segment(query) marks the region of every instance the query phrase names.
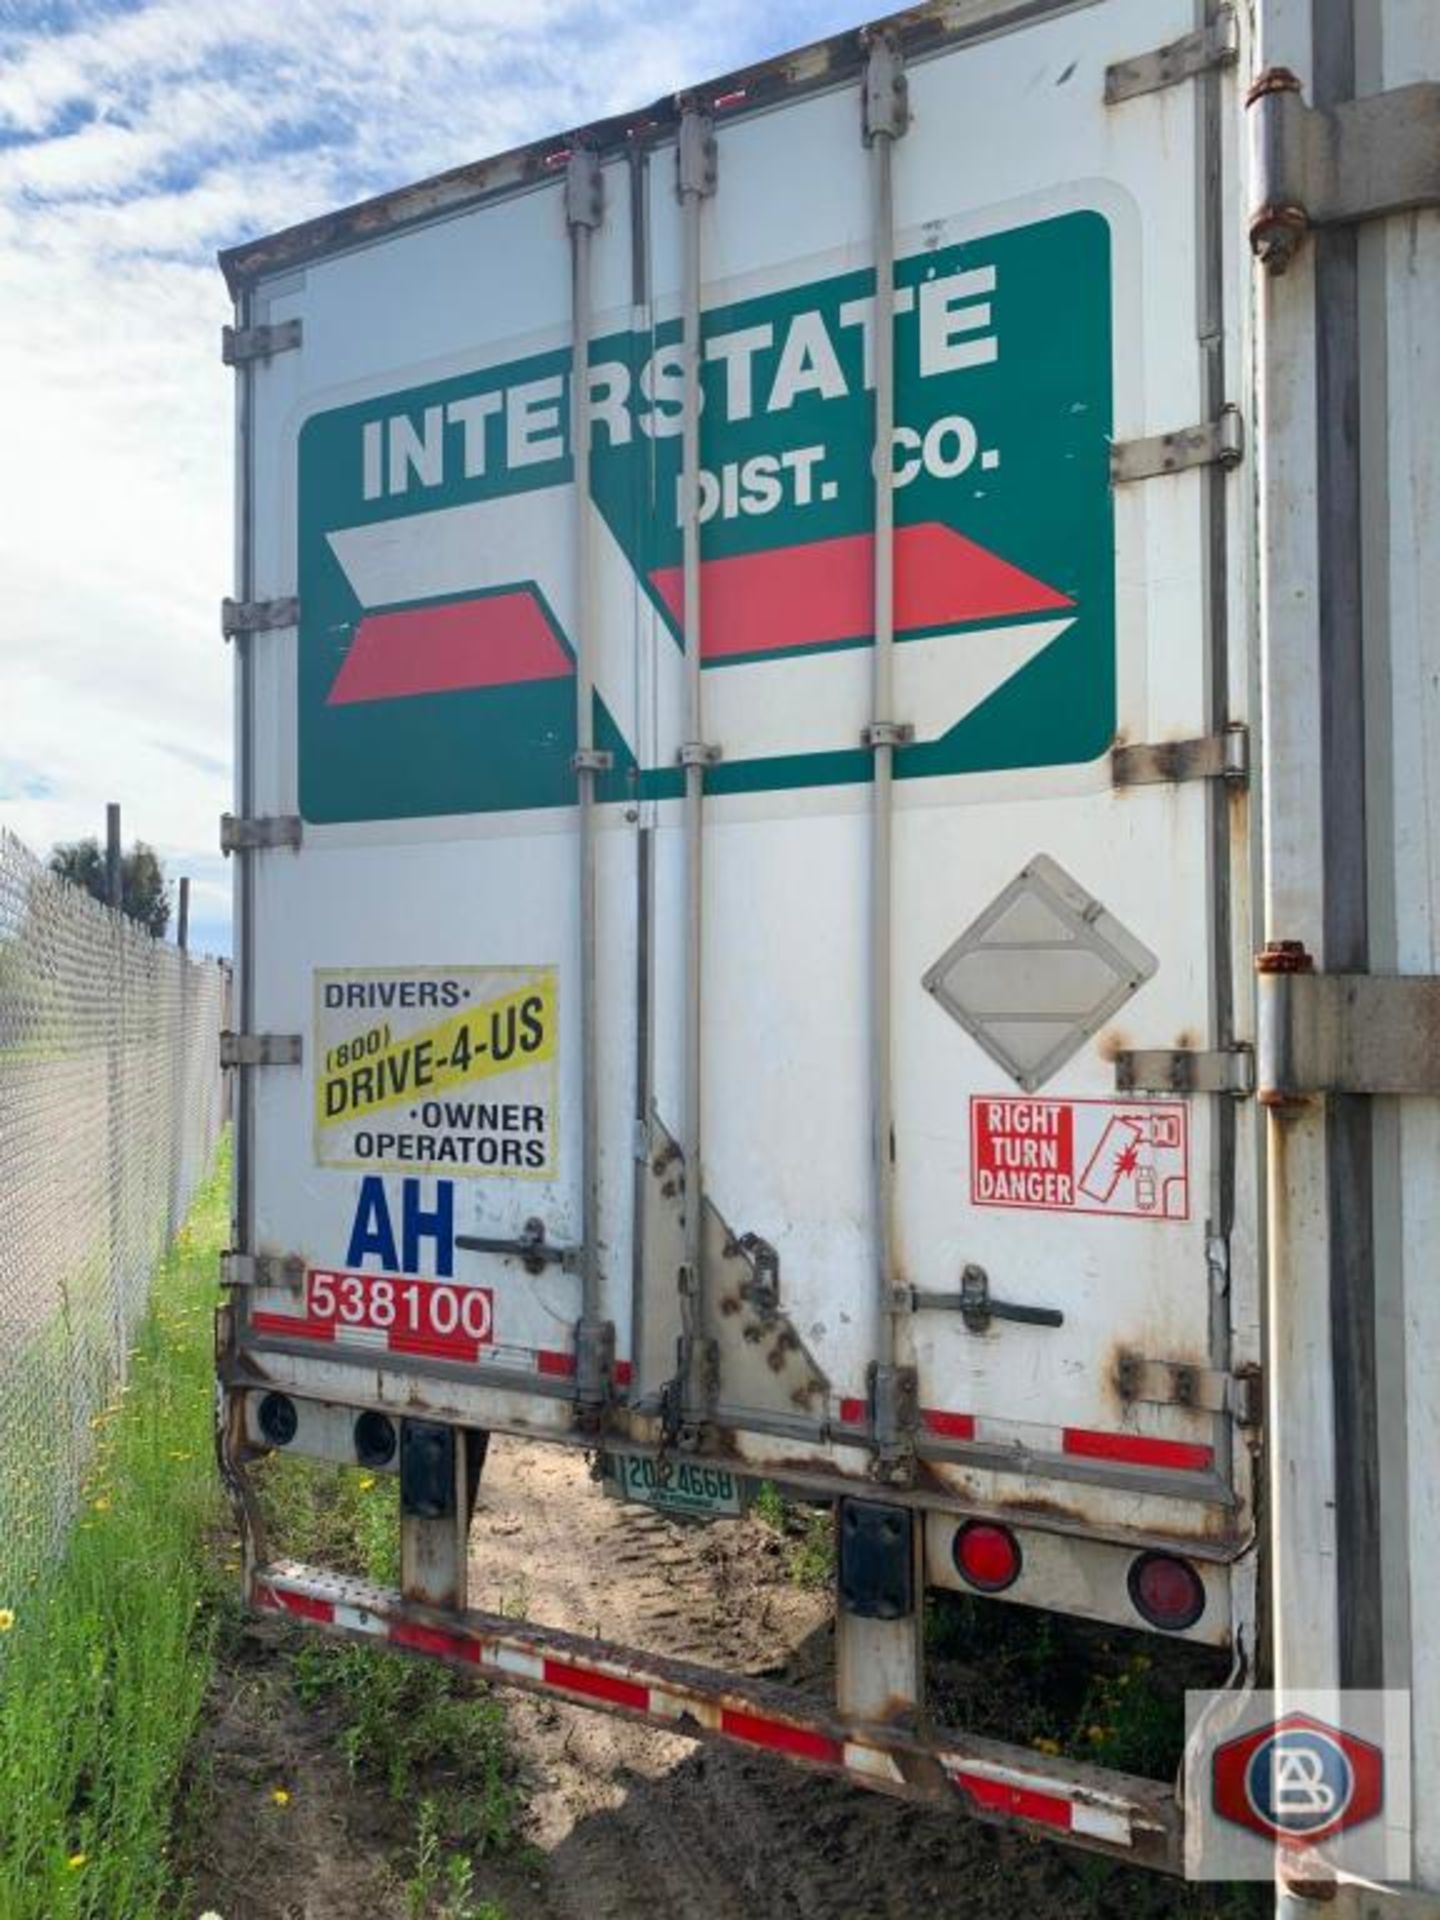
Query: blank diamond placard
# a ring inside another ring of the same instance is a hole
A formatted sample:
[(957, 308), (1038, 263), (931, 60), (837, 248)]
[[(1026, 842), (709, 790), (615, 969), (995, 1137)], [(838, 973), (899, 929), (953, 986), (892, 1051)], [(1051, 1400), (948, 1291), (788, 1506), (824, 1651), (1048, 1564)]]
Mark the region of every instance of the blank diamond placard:
[(1039, 854), (923, 976), (923, 985), (1026, 1092), (1041, 1087), (1157, 969), (1157, 958), (1051, 858)]

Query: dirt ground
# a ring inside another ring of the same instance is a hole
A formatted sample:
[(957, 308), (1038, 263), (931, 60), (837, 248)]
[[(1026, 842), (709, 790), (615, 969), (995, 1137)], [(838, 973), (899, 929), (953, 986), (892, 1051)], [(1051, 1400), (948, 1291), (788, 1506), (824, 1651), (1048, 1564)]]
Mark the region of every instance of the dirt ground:
[[(475, 1861), (472, 1913), (486, 1920), (726, 1920), (906, 1920), (918, 1913), (992, 1920), (1130, 1920), (1229, 1911), (1193, 1890), (978, 1824), (956, 1813), (905, 1806), (767, 1758), (676, 1737), (534, 1696), (503, 1695), (521, 1802), (520, 1844)], [(578, 1458), (497, 1441), (491, 1448), (473, 1531), (472, 1596), (474, 1605), (804, 1685), (821, 1681), (830, 1663), (827, 1597), (794, 1584), (782, 1539), (757, 1518), (702, 1528), (602, 1499)], [(199, 1873), (189, 1919), (212, 1910), (227, 1920), (410, 1920), (404, 1891), (414, 1833), (414, 1810), (395, 1805), (381, 1784), (352, 1779), (338, 1747), (336, 1707), (299, 1704), (282, 1626), (251, 1620), (230, 1638), (194, 1766), (200, 1832), (192, 1847)]]

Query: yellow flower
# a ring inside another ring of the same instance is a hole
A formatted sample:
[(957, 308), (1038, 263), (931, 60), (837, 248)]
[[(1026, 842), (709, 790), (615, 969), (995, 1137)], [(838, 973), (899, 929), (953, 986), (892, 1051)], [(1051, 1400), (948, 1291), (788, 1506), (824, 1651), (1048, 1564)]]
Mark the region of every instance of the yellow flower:
[(365, 1475), (360, 1478), (358, 1485), (361, 1491), (368, 1491), (374, 1487), (376, 1483), (375, 1475)]
[(1031, 1745), (1036, 1750), (1049, 1755), (1058, 1755), (1060, 1751), (1059, 1742), (1051, 1738), (1041, 1736), (1033, 1739)]
[(288, 1790), (282, 1787), (274, 1787), (271, 1792), (271, 1798), (274, 1804), (279, 1807), (285, 1807), (290, 1802), (290, 1794)]
[(68, 1856), (67, 1865), (71, 1870), (78, 1870), (86, 1864), (87, 1856), (84, 1851), (78, 1851)]
[(0, 1633), (9, 1632), (15, 1626), (15, 1616), (13, 1610), (6, 1608), (0, 1608)]
[(1086, 1729), (1088, 1739), (1093, 1743), (1097, 1744), (1103, 1741), (1107, 1736), (1107, 1729), (1097, 1724), (1093, 1724)]
[(102, 1494), (92, 1502), (93, 1510), (100, 1513), (106, 1512), (110, 1509), (111, 1501), (108, 1495)]

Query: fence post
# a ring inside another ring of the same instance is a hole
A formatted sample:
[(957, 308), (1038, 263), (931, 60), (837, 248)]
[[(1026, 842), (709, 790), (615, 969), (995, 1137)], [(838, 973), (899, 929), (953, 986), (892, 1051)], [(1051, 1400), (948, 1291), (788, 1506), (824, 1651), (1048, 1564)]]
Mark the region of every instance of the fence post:
[(124, 1050), (126, 1033), (124, 924), (121, 843), (121, 810), (118, 803), (107, 804), (106, 892), (109, 911), (109, 961), (112, 974), (107, 1059), (108, 1190), (110, 1253), (109, 1270), (117, 1379), (123, 1388), (128, 1376), (128, 1330), (126, 1320), (124, 1257), (124, 1124), (123, 1101)]
[(185, 1105), (189, 1079), (188, 1012), (190, 963), (188, 957), (190, 882), (188, 876), (181, 876), (178, 885), (176, 936), (178, 980), (176, 1026), (172, 1039), (172, 1081), (170, 1122), (171, 1154), (170, 1200), (167, 1224), (167, 1246), (172, 1244), (183, 1216), (186, 1194), (186, 1146)]

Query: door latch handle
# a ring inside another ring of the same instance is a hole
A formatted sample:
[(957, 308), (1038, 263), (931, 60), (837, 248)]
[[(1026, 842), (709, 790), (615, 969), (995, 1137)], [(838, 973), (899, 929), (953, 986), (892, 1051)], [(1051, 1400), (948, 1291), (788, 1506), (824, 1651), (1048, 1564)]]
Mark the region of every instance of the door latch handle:
[(467, 1250), (520, 1258), (527, 1271), (535, 1275), (551, 1264), (572, 1271), (578, 1259), (578, 1250), (548, 1241), (544, 1222), (537, 1218), (529, 1218), (519, 1236), (512, 1239), (485, 1236), (455, 1235), (454, 1246)]
[(943, 1310), (958, 1311), (970, 1332), (985, 1333), (995, 1319), (1046, 1327), (1060, 1327), (1064, 1321), (1064, 1314), (1057, 1309), (998, 1300), (991, 1297), (988, 1275), (983, 1268), (972, 1264), (963, 1268), (959, 1293), (940, 1293), (912, 1290), (911, 1303), (914, 1310)]

